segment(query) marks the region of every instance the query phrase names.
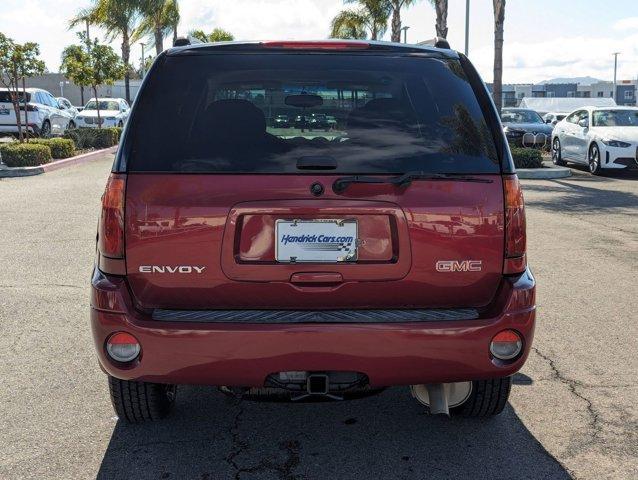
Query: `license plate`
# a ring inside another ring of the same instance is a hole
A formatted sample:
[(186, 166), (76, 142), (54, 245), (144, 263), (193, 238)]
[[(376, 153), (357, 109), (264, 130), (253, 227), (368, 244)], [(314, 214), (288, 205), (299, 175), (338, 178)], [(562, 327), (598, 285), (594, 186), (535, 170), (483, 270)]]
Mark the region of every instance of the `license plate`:
[(319, 263), (332, 263), (353, 261), (357, 260), (357, 222), (353, 219), (317, 219), (313, 220), (277, 220), (275, 225), (276, 243), (276, 258), (277, 262), (294, 263), (312, 262)]
[(2, 106), (1, 108), (0, 106), (0, 115), (9, 115), (10, 111), (6, 107)]

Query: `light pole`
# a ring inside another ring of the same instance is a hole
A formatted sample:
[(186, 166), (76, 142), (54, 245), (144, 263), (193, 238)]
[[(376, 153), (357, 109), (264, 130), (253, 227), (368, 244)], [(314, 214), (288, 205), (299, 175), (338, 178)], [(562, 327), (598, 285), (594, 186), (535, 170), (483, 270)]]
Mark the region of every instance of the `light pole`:
[(470, 0), (466, 0), (466, 8), (465, 29), (465, 46), (464, 53), (467, 57), (468, 54), (469, 48), (469, 18), (470, 4)]
[(142, 49), (141, 66), (141, 75), (142, 79), (144, 78), (145, 74), (145, 52), (144, 54), (145, 43), (141, 42), (140, 44)]
[(405, 26), (401, 28), (401, 31), (403, 31), (404, 37), (404, 43), (407, 43), (407, 30), (411, 27), (407, 26)]
[(617, 59), (620, 52), (615, 52), (611, 54), (614, 56), (614, 70), (613, 83), (613, 87), (612, 98), (613, 96), (615, 102), (617, 103), (616, 95), (617, 93)]

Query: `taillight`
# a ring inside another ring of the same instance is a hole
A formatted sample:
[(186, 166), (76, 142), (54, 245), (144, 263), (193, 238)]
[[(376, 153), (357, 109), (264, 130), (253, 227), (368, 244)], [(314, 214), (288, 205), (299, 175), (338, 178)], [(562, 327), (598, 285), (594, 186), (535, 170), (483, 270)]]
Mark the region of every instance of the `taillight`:
[(98, 236), (98, 250), (101, 255), (112, 258), (124, 258), (124, 205), (126, 176), (122, 174), (118, 174), (112, 173), (108, 179), (105, 191), (102, 197), (102, 209), (99, 223)]
[(370, 46), (369, 42), (357, 41), (266, 41), (261, 44), (267, 48), (302, 49), (313, 50), (332, 50), (365, 49), (369, 48)]
[[(28, 113), (29, 112), (35, 112), (39, 110), (37, 106), (32, 104), (28, 104), (26, 105)], [(22, 103), (20, 106), (20, 110), (23, 111), (24, 111), (24, 106)]]
[(523, 192), (518, 178), (516, 174), (504, 176), (505, 218), (505, 245), (504, 274), (516, 274), (524, 272), (526, 268), (526, 225)]

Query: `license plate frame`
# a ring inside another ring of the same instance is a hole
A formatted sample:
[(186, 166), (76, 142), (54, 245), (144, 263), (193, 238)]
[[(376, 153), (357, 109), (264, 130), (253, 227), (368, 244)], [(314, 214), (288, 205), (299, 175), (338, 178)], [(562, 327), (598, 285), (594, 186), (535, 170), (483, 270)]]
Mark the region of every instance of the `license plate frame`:
[(275, 223), (275, 258), (277, 262), (290, 264), (301, 263), (337, 264), (355, 262), (358, 254), (358, 221), (353, 218), (333, 218), (329, 219), (278, 219)]

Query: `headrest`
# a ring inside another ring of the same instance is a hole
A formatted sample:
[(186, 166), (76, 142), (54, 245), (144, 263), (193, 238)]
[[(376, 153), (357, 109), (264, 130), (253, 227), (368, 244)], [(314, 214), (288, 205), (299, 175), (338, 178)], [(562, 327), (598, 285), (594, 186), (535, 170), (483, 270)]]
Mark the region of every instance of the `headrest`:
[(228, 100), (219, 100), (212, 103), (208, 106), (204, 114), (205, 128), (213, 135), (223, 141), (225, 140), (238, 141), (236, 140), (249, 141), (252, 139), (260, 138), (266, 133), (266, 123), (264, 114), (260, 109), (247, 100), (237, 99), (232, 99)]

